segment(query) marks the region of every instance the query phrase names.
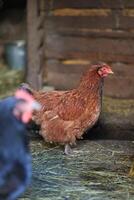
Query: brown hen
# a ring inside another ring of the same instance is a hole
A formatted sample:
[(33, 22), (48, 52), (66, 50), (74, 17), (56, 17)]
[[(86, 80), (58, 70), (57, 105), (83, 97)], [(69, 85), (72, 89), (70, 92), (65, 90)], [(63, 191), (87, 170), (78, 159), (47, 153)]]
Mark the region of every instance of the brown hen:
[(101, 110), (102, 95), (103, 79), (109, 74), (113, 73), (110, 67), (104, 63), (99, 64), (91, 66), (91, 67), (83, 76), (77, 88), (72, 90), (64, 91), (51, 91), (47, 92), (37, 91), (32, 90), (25, 85), (22, 86), (31, 91), (35, 99), (42, 105), (42, 109), (34, 114), (34, 121), (42, 127), (40, 133), (45, 140), (45, 141), (59, 143), (65, 145), (65, 152), (66, 154), (70, 153), (70, 145), (75, 144), (77, 138), (79, 139), (87, 129), (91, 128), (97, 121), (99, 117)]

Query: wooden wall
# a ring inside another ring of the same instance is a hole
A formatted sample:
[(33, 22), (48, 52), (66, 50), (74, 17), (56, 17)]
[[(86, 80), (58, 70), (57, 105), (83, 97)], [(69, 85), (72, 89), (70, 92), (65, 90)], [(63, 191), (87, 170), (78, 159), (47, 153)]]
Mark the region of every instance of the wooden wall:
[(45, 33), (45, 45), (44, 43), (46, 61), (45, 66), (47, 69), (47, 81), (49, 85), (54, 85), (56, 89), (66, 89), (75, 87), (77, 85), (81, 75), (89, 66), (91, 62), (102, 61), (109, 63), (112, 66), (115, 73), (114, 76), (107, 78), (105, 86), (105, 95), (116, 97), (134, 98), (134, 0), (68, 0), (63, 0), (59, 1), (55, 0), (41, 0), (45, 2), (45, 14), (46, 14), (44, 26)]

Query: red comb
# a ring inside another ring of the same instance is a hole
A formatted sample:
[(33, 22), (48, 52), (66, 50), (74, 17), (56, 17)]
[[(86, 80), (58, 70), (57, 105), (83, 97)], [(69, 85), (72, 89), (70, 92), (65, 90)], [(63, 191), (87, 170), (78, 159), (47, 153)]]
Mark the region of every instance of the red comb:
[(30, 94), (25, 91), (21, 89), (17, 90), (15, 93), (15, 97), (18, 99), (23, 99), (27, 101), (33, 101), (34, 99)]

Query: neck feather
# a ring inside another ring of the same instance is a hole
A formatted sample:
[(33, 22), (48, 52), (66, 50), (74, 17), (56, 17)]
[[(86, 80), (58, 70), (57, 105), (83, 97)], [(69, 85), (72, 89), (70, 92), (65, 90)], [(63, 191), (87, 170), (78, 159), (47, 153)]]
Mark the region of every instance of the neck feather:
[(80, 82), (79, 87), (78, 87), (81, 92), (84, 90), (84, 91), (88, 91), (89, 94), (89, 91), (95, 91), (93, 92), (97, 91), (95, 92), (102, 90), (102, 84), (103, 86), (102, 82), (103, 84), (103, 78), (100, 77), (96, 71), (92, 70), (93, 71), (89, 71), (89, 73), (88, 73), (82, 77), (81, 81)]

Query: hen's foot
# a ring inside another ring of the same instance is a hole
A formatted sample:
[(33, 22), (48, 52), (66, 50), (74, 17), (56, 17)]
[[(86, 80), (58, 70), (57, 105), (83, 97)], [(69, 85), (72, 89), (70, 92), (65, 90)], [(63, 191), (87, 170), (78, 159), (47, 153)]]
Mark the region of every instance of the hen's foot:
[(69, 144), (66, 144), (65, 146), (65, 150), (64, 151), (65, 155), (69, 155), (73, 153), (73, 152)]

